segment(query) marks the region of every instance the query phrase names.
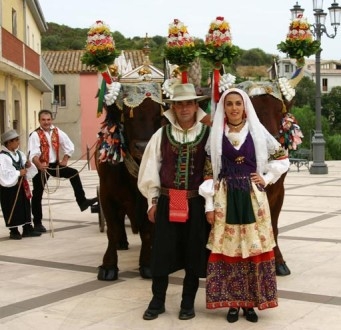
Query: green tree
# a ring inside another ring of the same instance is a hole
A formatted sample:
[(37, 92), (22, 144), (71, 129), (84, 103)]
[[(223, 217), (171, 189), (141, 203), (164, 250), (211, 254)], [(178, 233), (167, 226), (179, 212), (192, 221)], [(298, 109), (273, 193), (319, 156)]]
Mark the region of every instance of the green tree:
[(271, 65), (273, 60), (273, 56), (265, 53), (264, 51), (258, 48), (253, 48), (255, 49), (245, 50), (241, 51), (241, 54), (239, 58), (236, 62), (237, 65), (250, 66), (257, 66), (266, 65), (270, 66)]
[(59, 36), (55, 35), (51, 35), (47, 36), (46, 35), (43, 39), (42, 37), (42, 49), (45, 50), (53, 50), (51, 51), (61, 50), (60, 47), (61, 43), (61, 39)]
[(315, 83), (311, 79), (307, 77), (303, 77), (302, 79), (296, 87), (295, 89), (296, 91), (295, 99), (294, 103), (296, 107), (301, 107), (308, 106), (312, 109), (316, 108), (315, 107), (315, 103), (316, 87)]
[(332, 160), (341, 160), (341, 135), (339, 134), (334, 134), (336, 135), (329, 136), (327, 139), (327, 144), (329, 153)]
[(337, 86), (337, 87), (332, 88), (332, 90), (327, 94), (322, 95), (322, 113), (328, 120), (331, 126), (332, 131), (337, 132), (341, 132), (341, 86)]
[[(311, 141), (315, 131), (316, 123), (316, 117), (314, 113), (309, 106), (305, 106), (300, 108), (298, 107), (292, 107), (291, 112), (295, 117), (304, 137), (302, 140), (302, 144), (299, 147), (301, 148), (312, 149)], [(325, 141), (329, 141), (330, 131), (330, 126), (327, 119), (323, 115), (321, 119), (322, 121), (322, 130), (324, 137)], [(332, 159), (330, 154), (332, 153), (328, 150), (332, 147), (326, 142), (325, 149), (326, 155), (326, 159)]]

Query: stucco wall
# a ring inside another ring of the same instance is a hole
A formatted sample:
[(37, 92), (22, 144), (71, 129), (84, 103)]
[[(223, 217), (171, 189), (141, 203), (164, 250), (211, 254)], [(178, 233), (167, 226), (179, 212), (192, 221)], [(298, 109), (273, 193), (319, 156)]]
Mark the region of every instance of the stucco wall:
[[(80, 87), (81, 117), (81, 126), (82, 136), (81, 149), (86, 150), (88, 145), (90, 149), (90, 157), (93, 156), (95, 149), (94, 147), (97, 140), (97, 134), (100, 128), (100, 124), (104, 121), (105, 115), (103, 114), (99, 117), (97, 117), (97, 106), (98, 100), (96, 96), (98, 88), (98, 81), (97, 74), (80, 74)], [(91, 162), (91, 168), (95, 170), (95, 159), (96, 158), (92, 157)]]

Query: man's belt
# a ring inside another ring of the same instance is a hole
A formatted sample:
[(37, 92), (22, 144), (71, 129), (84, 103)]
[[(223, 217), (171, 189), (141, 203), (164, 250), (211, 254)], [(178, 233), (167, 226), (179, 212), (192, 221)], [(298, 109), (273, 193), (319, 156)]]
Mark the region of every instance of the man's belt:
[[(188, 190), (186, 191), (187, 193), (187, 197), (188, 199), (193, 198), (199, 196), (198, 190)], [(170, 189), (162, 187), (161, 188), (160, 192), (162, 195), (169, 196), (169, 191)]]

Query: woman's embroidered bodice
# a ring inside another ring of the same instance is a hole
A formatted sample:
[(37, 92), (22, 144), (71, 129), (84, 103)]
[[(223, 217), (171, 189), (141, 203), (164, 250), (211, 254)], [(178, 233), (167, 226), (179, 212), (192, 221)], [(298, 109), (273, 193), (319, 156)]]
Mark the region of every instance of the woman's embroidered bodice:
[(256, 158), (254, 144), (249, 132), (246, 139), (242, 145), (239, 150), (235, 149), (231, 143), (225, 135), (223, 135), (222, 144), (222, 164), (221, 171), (219, 175), (219, 179), (225, 178), (227, 182), (230, 189), (236, 188), (238, 189), (249, 190), (250, 173), (256, 172)]

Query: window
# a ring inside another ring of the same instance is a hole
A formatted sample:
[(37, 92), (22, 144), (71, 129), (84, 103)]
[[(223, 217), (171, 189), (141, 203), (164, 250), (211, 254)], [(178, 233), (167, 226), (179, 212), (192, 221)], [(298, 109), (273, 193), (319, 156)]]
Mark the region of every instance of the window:
[(65, 85), (54, 85), (54, 100), (58, 102), (58, 106), (63, 107), (67, 106), (66, 105), (66, 90)]
[(288, 73), (290, 72), (290, 66), (291, 65), (287, 64), (285, 66), (285, 72)]
[(12, 11), (12, 34), (15, 36), (17, 36), (17, 14), (15, 10), (13, 8)]
[(324, 78), (322, 80), (322, 91), (327, 92), (328, 90), (328, 79)]

